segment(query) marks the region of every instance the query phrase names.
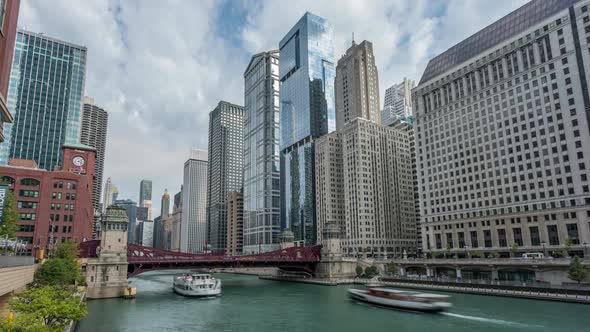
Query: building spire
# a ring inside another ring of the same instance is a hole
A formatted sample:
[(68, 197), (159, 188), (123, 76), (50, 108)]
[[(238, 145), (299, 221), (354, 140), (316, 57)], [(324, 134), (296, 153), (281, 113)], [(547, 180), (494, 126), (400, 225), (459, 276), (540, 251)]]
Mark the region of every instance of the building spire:
[(352, 46), (356, 45), (355, 44), (354, 37), (354, 32), (352, 32)]

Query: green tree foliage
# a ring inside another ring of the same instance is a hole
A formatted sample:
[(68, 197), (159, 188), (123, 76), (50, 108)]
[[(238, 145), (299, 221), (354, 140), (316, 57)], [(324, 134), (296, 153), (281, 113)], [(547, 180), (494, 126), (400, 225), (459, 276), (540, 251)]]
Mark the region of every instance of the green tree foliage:
[(568, 278), (575, 281), (579, 283), (583, 281), (585, 281), (589, 278), (589, 274), (588, 269), (585, 268), (582, 263), (580, 258), (578, 256), (574, 256), (570, 264), (570, 267), (568, 273)]
[(513, 257), (517, 252), (518, 250), (518, 246), (519, 247), (517, 243), (513, 243), (510, 250)]
[[(15, 321), (15, 327), (20, 325), (23, 329), (29, 326), (43, 325), (48, 328), (47, 331), (61, 331), (67, 323), (72, 320), (76, 321), (87, 315), (87, 306), (81, 299), (80, 295), (76, 293), (72, 289), (57, 285), (45, 285), (43, 286), (30, 288), (22, 293), (17, 295), (15, 299), (10, 302), (8, 308), (17, 312), (17, 318)], [(29, 331), (26, 328), (22, 331)]]
[(389, 264), (388, 263), (387, 268), (388, 273), (392, 274), (396, 274), (398, 271), (398, 269), (396, 265), (394, 264)]
[(76, 259), (79, 251), (78, 243), (71, 241), (64, 241), (66, 242), (58, 243), (51, 258), (46, 261), (36, 273), (35, 277), (35, 281), (42, 285), (62, 285), (64, 286), (85, 283), (85, 279), (81, 271), (81, 268)]
[(364, 274), (361, 276), (364, 278), (369, 278), (369, 279), (379, 275), (379, 272), (376, 266), (372, 266), (365, 268)]
[(483, 256), (483, 255), (482, 251), (478, 250), (471, 252), (471, 257), (474, 258), (482, 258)]
[(363, 274), (363, 268), (361, 266), (357, 266), (356, 269), (356, 273), (357, 277), (361, 277)]
[(12, 190), (8, 190), (5, 198), (5, 202), (3, 214), (3, 220), (0, 224), (0, 236), (5, 236), (6, 234), (10, 238), (14, 237), (17, 229), (17, 221), (19, 215), (16, 206), (16, 200), (14, 194)]

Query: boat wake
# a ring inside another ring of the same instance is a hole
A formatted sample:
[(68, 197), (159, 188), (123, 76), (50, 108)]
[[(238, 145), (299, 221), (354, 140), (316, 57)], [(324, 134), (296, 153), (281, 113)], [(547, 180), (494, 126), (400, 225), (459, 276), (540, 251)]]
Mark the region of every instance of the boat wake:
[(491, 323), (508, 326), (519, 327), (525, 327), (529, 328), (533, 327), (538, 328), (543, 328), (543, 326), (537, 325), (532, 325), (520, 323), (512, 321), (508, 321), (499, 319), (495, 319), (482, 317), (473, 316), (457, 314), (448, 312), (443, 312), (442, 315), (458, 318), (476, 321), (483, 322)]

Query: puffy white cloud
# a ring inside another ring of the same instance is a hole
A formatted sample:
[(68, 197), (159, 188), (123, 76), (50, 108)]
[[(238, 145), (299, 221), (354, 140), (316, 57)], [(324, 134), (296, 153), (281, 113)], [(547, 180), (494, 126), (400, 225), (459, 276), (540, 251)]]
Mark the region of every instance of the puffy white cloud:
[(86, 93), (110, 113), (105, 172), (120, 188), (120, 197), (137, 199), (140, 178), (153, 179), (154, 216), (159, 215), (159, 200), (164, 188), (175, 194), (181, 185), (183, 164), (191, 147), (207, 148), (208, 114), (221, 99), (243, 104), (243, 71), (252, 53), (277, 48), (280, 39), (305, 11), (310, 11), (326, 18), (335, 25), (335, 56), (342, 55), (350, 44), (353, 31), (357, 42), (366, 39), (373, 42), (379, 67), (381, 91), (406, 76), (418, 80), (429, 58), (518, 7), (524, 0), (473, 1), (469, 0), (414, 0), (410, 1), (390, 0), (359, 1), (355, 0), (321, 1), (307, 0), (290, 2), (249, 0), (217, 2), (212, 0), (186, 1), (93, 0), (89, 1), (61, 0), (44, 1), (22, 0), (19, 25), (27, 29), (86, 46), (88, 50)]

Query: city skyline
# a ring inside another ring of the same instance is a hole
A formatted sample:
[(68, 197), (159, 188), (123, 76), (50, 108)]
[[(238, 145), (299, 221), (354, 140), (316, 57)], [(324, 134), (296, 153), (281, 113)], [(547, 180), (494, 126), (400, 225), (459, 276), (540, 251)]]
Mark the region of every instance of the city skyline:
[[(380, 79), (380, 95), (383, 99), (385, 89), (407, 77), (418, 81), (428, 60), (526, 2), (506, 0), (493, 2), (453, 1), (433, 5), (425, 1), (398, 3), (369, 3), (360, 10), (353, 2), (300, 2), (287, 9), (271, 2), (261, 2), (257, 10), (221, 3), (217, 5), (190, 4), (193, 8), (165, 6), (176, 13), (162, 17), (158, 8), (140, 8), (131, 3), (122, 3), (120, 7), (109, 8), (108, 2), (82, 2), (60, 1), (45, 3), (24, 0), (21, 5), (18, 25), (34, 32), (42, 32), (49, 36), (88, 47), (88, 58), (85, 93), (94, 97), (96, 102), (110, 112), (104, 175), (105, 179), (110, 176), (120, 189), (119, 197), (137, 200), (137, 184), (143, 177), (154, 181), (153, 191), (160, 193), (166, 188), (178, 188), (182, 182), (182, 166), (191, 148), (207, 149), (208, 112), (222, 99), (241, 105), (243, 101), (243, 71), (254, 53), (277, 48), (278, 41), (307, 10), (325, 18), (334, 25), (335, 59), (340, 58), (349, 46), (353, 31), (357, 40), (373, 40)], [(164, 47), (153, 45), (145, 38), (151, 34), (165, 40), (164, 34), (177, 34), (178, 43)], [(136, 28), (137, 23), (163, 19), (170, 23), (165, 31), (155, 31), (156, 27)], [(174, 17), (185, 17), (189, 12), (200, 20), (178, 20)], [(154, 200), (153, 211), (160, 211), (160, 200)], [(116, 168), (130, 160), (135, 167)], [(190, 55), (192, 49), (200, 51), (197, 60)], [(137, 83), (149, 81), (158, 83), (156, 87)], [(401, 21), (387, 15), (408, 17)], [(223, 26), (228, 20), (232, 20), (232, 27)], [(155, 69), (146, 73), (145, 66)], [(204, 69), (210, 73), (205, 80)], [(143, 146), (150, 141), (149, 149)]]

